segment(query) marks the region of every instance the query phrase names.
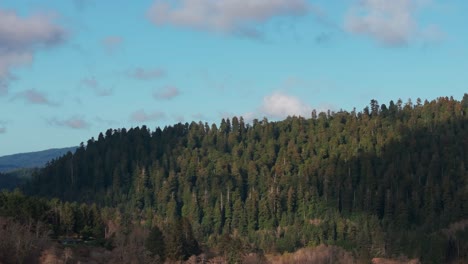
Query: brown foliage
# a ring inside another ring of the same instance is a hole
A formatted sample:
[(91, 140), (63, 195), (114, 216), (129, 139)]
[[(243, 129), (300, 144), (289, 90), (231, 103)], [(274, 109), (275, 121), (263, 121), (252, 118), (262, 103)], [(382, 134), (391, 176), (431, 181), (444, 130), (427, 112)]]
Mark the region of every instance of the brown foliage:
[(356, 263), (356, 262), (352, 255), (348, 252), (339, 247), (333, 246), (320, 245), (314, 248), (304, 248), (290, 254), (289, 253), (279, 256), (272, 257), (269, 259), (269, 263), (276, 264), (287, 264), (291, 263), (302, 264), (310, 263), (325, 264), (352, 264)]
[(251, 253), (246, 255), (245, 255), (242, 260), (242, 263), (245, 264), (259, 264), (268, 263), (267, 260), (263, 254)]
[(455, 237), (455, 234), (459, 231), (461, 231), (467, 228), (468, 228), (468, 219), (464, 219), (466, 220), (459, 221), (451, 224), (448, 228), (444, 229), (442, 229), (442, 232), (448, 237)]
[(149, 252), (145, 248), (145, 241), (148, 235), (148, 230), (144, 229), (140, 227), (134, 227), (128, 235), (120, 233), (116, 233), (113, 241), (115, 247), (112, 252), (112, 258), (109, 263), (136, 263), (134, 264), (143, 263), (159, 263), (158, 260), (151, 257)]
[(22, 224), (0, 216), (0, 262), (5, 263), (36, 263), (43, 248), (45, 248), (49, 242), (48, 236), (47, 235), (48, 231), (45, 226), (39, 222)]
[(372, 260), (372, 264), (420, 264), (420, 261), (416, 259), (406, 260), (408, 259), (397, 260), (381, 258), (373, 258)]
[(207, 263), (208, 264), (225, 264), (228, 262), (222, 257), (218, 256), (218, 257), (211, 258)]

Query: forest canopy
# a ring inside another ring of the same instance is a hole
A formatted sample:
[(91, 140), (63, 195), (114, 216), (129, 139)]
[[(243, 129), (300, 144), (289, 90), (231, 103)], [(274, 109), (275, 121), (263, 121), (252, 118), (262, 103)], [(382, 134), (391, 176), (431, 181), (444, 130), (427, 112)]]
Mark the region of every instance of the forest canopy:
[[(193, 232), (193, 238), (183, 238), (199, 248), (197, 243), (227, 253), (232, 251), (291, 252), (306, 246), (337, 245), (362, 257), (389, 257), (403, 255), (419, 258), (425, 262), (441, 263), (455, 259), (467, 259), (468, 241), (466, 228), (449, 231), (453, 224), (468, 219), (468, 93), (461, 102), (445, 96), (432, 101), (391, 101), (387, 106), (374, 100), (361, 111), (312, 112), (310, 117), (289, 117), (282, 121), (254, 120), (247, 124), (242, 117), (225, 118), (218, 125), (199, 122), (183, 123), (152, 130), (145, 126), (126, 129), (110, 129), (80, 145), (74, 154), (70, 153), (52, 161), (44, 168), (36, 172), (32, 179), (22, 189), (27, 195), (54, 198), (69, 202), (88, 204), (91, 212), (97, 207), (106, 209), (101, 212), (113, 212), (94, 221), (101, 223), (113, 218), (160, 228), (170, 223)], [(222, 248), (231, 238), (239, 244), (239, 249)], [(77, 221), (63, 228), (81, 232)], [(93, 224), (90, 232), (99, 236), (101, 224)]]

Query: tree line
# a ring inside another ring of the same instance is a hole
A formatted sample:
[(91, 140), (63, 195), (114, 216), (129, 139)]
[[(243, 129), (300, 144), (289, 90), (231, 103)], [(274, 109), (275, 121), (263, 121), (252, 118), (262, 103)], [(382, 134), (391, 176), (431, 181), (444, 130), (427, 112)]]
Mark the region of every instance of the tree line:
[[(219, 125), (199, 122), (181, 123), (152, 130), (145, 126), (126, 129), (110, 129), (80, 146), (74, 154), (70, 153), (49, 163), (46, 167), (38, 171), (23, 189), (28, 195), (61, 199), (71, 207), (73, 212), (79, 211), (78, 203), (90, 204), (129, 216), (129, 222), (161, 227), (166, 223), (187, 220), (197, 241), (209, 247), (219, 248), (226, 236), (237, 239), (248, 249), (269, 252), (291, 252), (302, 247), (322, 244), (337, 245), (363, 256), (394, 256), (402, 254), (427, 261), (442, 262), (458, 258), (466, 258), (467, 239), (462, 230), (458, 235), (447, 236), (441, 230), (468, 217), (468, 190), (467, 186), (468, 164), (468, 94), (460, 101), (445, 96), (431, 101), (391, 101), (387, 106), (374, 100), (361, 111), (312, 112), (310, 117), (289, 117), (282, 121), (254, 120), (247, 124), (242, 117), (223, 119)], [(75, 225), (60, 224), (62, 231), (82, 232), (82, 220), (75, 219)]]

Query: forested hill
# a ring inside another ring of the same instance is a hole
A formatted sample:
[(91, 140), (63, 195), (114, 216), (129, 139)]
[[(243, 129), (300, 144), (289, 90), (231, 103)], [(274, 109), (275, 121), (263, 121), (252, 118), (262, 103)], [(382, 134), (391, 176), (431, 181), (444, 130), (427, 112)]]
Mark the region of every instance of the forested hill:
[(468, 218), (468, 93), (461, 102), (447, 97), (431, 101), (404, 102), (400, 100), (381, 105), (375, 100), (361, 111), (320, 113), (312, 112), (310, 118), (290, 117), (282, 121), (255, 120), (247, 125), (242, 118), (223, 119), (219, 126), (193, 122), (149, 130), (146, 126), (127, 129), (109, 130), (79, 147), (74, 155), (70, 154), (56, 160), (40, 171), (24, 189), (29, 194), (86, 202), (95, 202), (103, 206), (124, 205), (136, 219), (150, 218), (154, 215), (167, 219), (183, 217), (190, 221), (199, 240), (212, 245), (223, 234), (235, 234), (266, 251), (290, 251), (307, 245), (334, 244), (374, 256), (384, 256), (401, 254), (444, 261), (454, 256), (463, 257), (463, 247), (468, 248), (466, 232), (457, 237), (447, 237), (438, 232), (451, 224)]
[(70, 151), (73, 152), (75, 151), (76, 147), (67, 147), (69, 148), (50, 149), (41, 151), (8, 155), (0, 157), (0, 172), (6, 172), (20, 169), (29, 168), (33, 168), (42, 167), (46, 165), (46, 163), (65, 154)]

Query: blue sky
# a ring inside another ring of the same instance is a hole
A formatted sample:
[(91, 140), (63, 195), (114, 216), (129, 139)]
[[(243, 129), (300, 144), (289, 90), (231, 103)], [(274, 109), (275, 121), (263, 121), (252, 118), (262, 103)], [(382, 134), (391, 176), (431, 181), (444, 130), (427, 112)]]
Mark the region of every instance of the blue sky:
[(452, 96), (460, 100), (468, 89), (468, 39), (467, 20), (468, 2), (460, 0), (343, 0), (339, 1), (319, 0), (143, 0), (139, 1), (59, 0), (0, 0), (0, 155), (77, 145), (110, 128), (133, 127), (145, 124), (152, 129), (180, 122), (198, 121), (219, 123), (222, 117), (244, 116), (246, 120), (267, 117), (274, 121), (290, 115), (309, 116), (312, 109), (322, 110), (363, 109), (373, 98), (384, 104), (392, 100), (434, 99), (440, 96)]

